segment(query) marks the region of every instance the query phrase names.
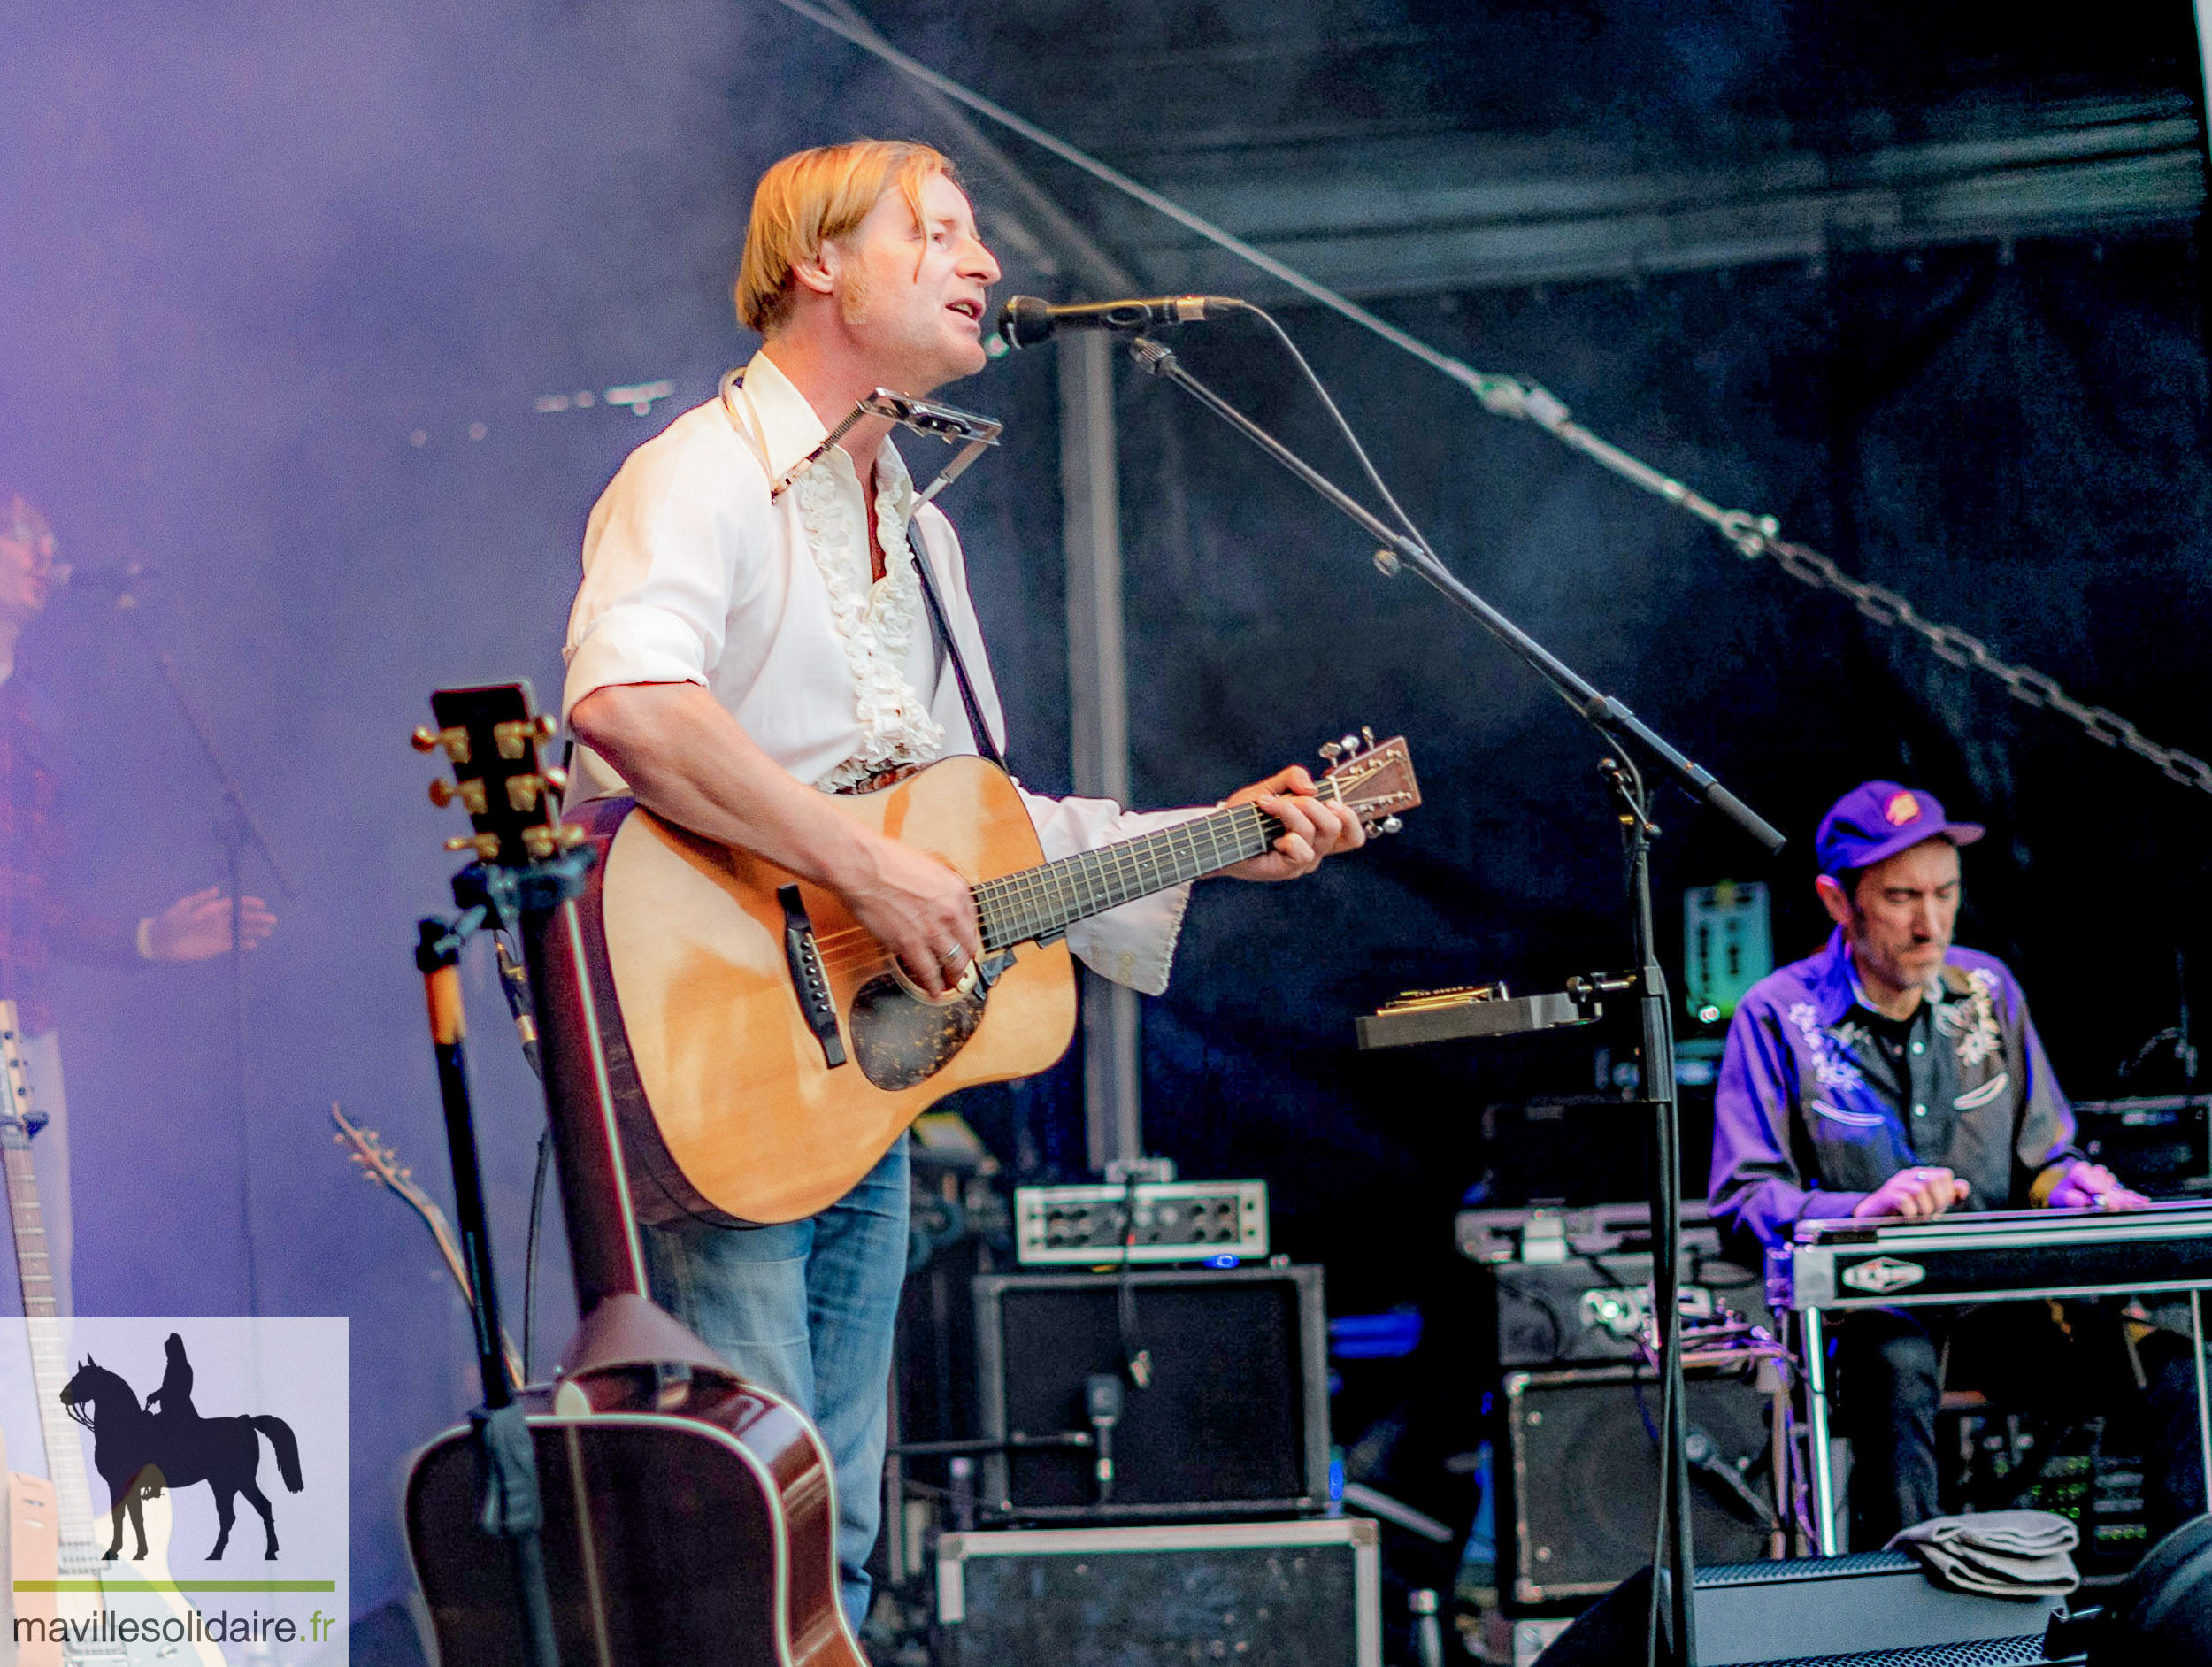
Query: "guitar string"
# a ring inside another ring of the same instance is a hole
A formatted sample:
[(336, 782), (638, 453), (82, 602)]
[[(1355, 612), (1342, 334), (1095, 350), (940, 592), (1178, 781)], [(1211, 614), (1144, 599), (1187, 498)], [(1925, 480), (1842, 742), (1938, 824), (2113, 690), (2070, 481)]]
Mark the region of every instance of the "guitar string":
[[(1130, 896), (1112, 897), (1100, 862), (1108, 856), (1141, 884), (1148, 864), (1156, 878), (1162, 865), (1151, 850), (1171, 850), (1172, 843), (1216, 821), (1235, 818), (1253, 807), (1239, 805), (1225, 817), (1200, 818), (1094, 852), (1087, 852), (973, 886), (979, 919), (987, 926), (995, 919), (1006, 926), (1031, 923), (1033, 935), (1059, 912), (1079, 917), (1102, 895), (1112, 899), (1102, 906), (1112, 908)], [(864, 927), (854, 926), (818, 935), (817, 948), (841, 949), (855, 938), (870, 937)], [(1182, 880), (1180, 858), (1174, 860), (1175, 879), (1157, 879), (1160, 887)], [(1248, 836), (1257, 834), (1271, 818), (1259, 812)]]
[[(1070, 924), (1130, 900), (1137, 892), (1116, 899), (1103, 880), (1098, 861), (1110, 852), (1141, 882), (1148, 863), (1157, 888), (1200, 878), (1245, 858), (1244, 844), (1263, 834), (1271, 822), (1279, 834), (1282, 823), (1249, 804), (1093, 852), (1087, 852), (972, 887), (986, 939), (999, 938), (995, 926), (1010, 934), (986, 947), (994, 950), (1028, 941), (1053, 926)], [(816, 941), (826, 971), (846, 972), (887, 956), (866, 929), (856, 926), (818, 936)], [(1225, 858), (1222, 834), (1233, 830), (1240, 838)], [(1202, 833), (1209, 841), (1210, 853), (1199, 856), (1196, 841)], [(1263, 854), (1274, 842), (1271, 836), (1248, 855)]]
[[(1279, 835), (1282, 823), (1248, 803), (1131, 840), (978, 884), (972, 889), (989, 951), (1025, 942), (1055, 925), (1065, 925), (1125, 903), (1147, 891), (1200, 878), (1244, 859), (1245, 852), (1221, 860), (1221, 833), (1233, 825), (1243, 840), (1258, 835), (1272, 821)], [(816, 945), (826, 970), (849, 971), (872, 959), (889, 960), (864, 927), (856, 926), (816, 936)], [(1202, 831), (1210, 841), (1212, 860), (1200, 859), (1193, 872), (1183, 872), (1183, 856), (1195, 857), (1194, 839)], [(1346, 804), (1342, 782), (1325, 777), (1315, 796)], [(1106, 864), (1137, 887), (1117, 896)], [(1162, 878), (1155, 849), (1172, 855), (1173, 878)], [(1250, 855), (1262, 855), (1274, 843), (1271, 836)], [(1361, 772), (1362, 783), (1378, 773), (1372, 769)], [(1173, 853), (1178, 842), (1188, 848), (1185, 854)]]

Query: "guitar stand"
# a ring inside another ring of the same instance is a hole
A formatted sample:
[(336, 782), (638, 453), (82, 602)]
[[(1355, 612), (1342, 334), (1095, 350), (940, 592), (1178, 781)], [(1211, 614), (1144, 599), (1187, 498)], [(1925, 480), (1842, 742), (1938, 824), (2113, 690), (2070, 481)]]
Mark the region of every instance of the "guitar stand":
[(532, 1667), (559, 1667), (540, 1533), (544, 1517), (532, 1435), (506, 1370), (481, 1174), (463, 1049), (465, 1025), (457, 963), (461, 946), (484, 922), (485, 910), (476, 907), (449, 923), (434, 918), (421, 920), (415, 961), (425, 979), (429, 1022), (438, 1072), (454, 1179), (457, 1228), (473, 1291), (472, 1306), (484, 1403), (469, 1415), (480, 1487), (479, 1525), (484, 1532), (510, 1542), (525, 1657)]

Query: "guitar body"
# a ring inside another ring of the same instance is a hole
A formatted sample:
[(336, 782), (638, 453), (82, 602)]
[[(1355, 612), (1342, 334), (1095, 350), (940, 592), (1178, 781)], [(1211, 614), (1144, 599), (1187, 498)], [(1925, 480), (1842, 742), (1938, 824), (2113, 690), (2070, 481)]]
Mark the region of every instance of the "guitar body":
[[(608, 1667), (655, 1667), (675, 1662), (706, 1667), (865, 1667), (837, 1603), (834, 1496), (826, 1457), (804, 1418), (772, 1394), (707, 1373), (695, 1377), (680, 1400), (663, 1407), (650, 1371), (594, 1373), (573, 1380), (592, 1403), (589, 1414), (556, 1415), (541, 1392), (526, 1394), (546, 1519), (541, 1537), (561, 1660)], [(405, 1500), (410, 1544), (442, 1662), (477, 1667), (525, 1667), (509, 1546), (476, 1528), (478, 1483), (470, 1431), (460, 1427), (440, 1437), (414, 1461)]]
[[(65, 1331), (53, 1295), (41, 1202), (26, 1120), (35, 1108), (23, 1060), (16, 1003), (0, 1000), (0, 1172), (15, 1254), (35, 1401), (50, 1479), (13, 1473), (0, 1476), (12, 1577), (15, 1580), (67, 1580), (78, 1588), (65, 1593), (16, 1592), (1, 1661), (84, 1663), (115, 1667), (179, 1663), (182, 1647), (200, 1667), (226, 1667), (221, 1651), (208, 1639), (196, 1607), (177, 1589), (168, 1562), (174, 1495), (168, 1490), (139, 1502), (144, 1556), (134, 1556), (142, 1542), (125, 1519), (120, 1557), (111, 1560), (102, 1553), (118, 1532), (106, 1502), (96, 1510), (92, 1502), (76, 1425), (64, 1409), (63, 1392), (71, 1377)], [(125, 1620), (134, 1626), (176, 1621), (184, 1636), (176, 1641), (142, 1636), (122, 1642), (114, 1631)]]
[[(796, 1220), (828, 1206), (859, 1180), (919, 1113), (956, 1089), (1033, 1074), (1055, 1064), (1072, 1039), (1077, 1010), (1072, 961), (1064, 941), (1024, 947), (991, 986), (939, 1007), (913, 997), (893, 974), (889, 959), (835, 898), (753, 855), (694, 836), (622, 800), (586, 807), (578, 818), (603, 851), (579, 912), (639, 1217), (657, 1223), (692, 1214), (730, 1225)], [(873, 794), (833, 796), (831, 803), (875, 832), (942, 859), (973, 884), (1034, 867), (1044, 860), (1033, 824), (1012, 781), (983, 759), (956, 756)], [(825, 972), (846, 1063), (832, 1066), (800, 1001), (786, 947), (787, 913), (780, 891), (795, 884)]]

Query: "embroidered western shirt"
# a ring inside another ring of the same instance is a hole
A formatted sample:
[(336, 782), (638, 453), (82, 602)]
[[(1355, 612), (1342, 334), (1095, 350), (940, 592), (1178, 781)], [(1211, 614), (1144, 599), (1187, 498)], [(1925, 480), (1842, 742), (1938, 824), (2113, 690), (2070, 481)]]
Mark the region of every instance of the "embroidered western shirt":
[(1960, 1210), (2025, 1209), (2034, 1178), (2054, 1163), (2076, 1156), (2074, 1119), (2055, 1079), (2016, 979), (1996, 957), (1955, 947), (1909, 1022), (1886, 1021), (1866, 1003), (1839, 927), (1822, 952), (1778, 971), (1747, 992), (1731, 1025), (1718, 1083), (1709, 1198), (1717, 1225), (1770, 1246), (1786, 1241), (1798, 1219), (1847, 1218), (1865, 1195), (1911, 1164), (1948, 1167), (1972, 1189)]
[[(595, 688), (682, 680), (703, 685), (770, 756), (800, 780), (828, 790), (856, 785), (886, 769), (977, 750), (951, 666), (932, 634), (905, 533), (912, 519), (987, 724), (1002, 738), (1004, 720), (967, 587), (962, 549), (949, 521), (932, 504), (915, 511), (911, 477), (888, 442), (879, 451), (875, 505), (887, 573), (873, 579), (862, 486), (847, 454), (832, 448), (772, 503), (771, 485), (824, 440), (826, 430), (803, 396), (765, 354), (756, 355), (728, 405), (717, 399), (685, 413), (631, 454), (591, 512), (565, 651), (564, 716)], [(1118, 907), (1069, 930), (1070, 949), (1101, 974), (1152, 995), (1164, 990), (1189, 889), (1180, 886)], [(1023, 795), (1047, 857), (1053, 860), (1189, 819), (1196, 811), (1136, 813), (1100, 799)], [(576, 801), (627, 791), (605, 761), (578, 749)]]

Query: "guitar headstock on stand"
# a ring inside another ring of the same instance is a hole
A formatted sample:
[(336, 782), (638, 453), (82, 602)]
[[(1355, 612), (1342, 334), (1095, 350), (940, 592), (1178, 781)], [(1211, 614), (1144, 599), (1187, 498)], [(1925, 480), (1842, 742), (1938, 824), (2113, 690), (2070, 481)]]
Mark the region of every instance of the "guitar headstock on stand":
[(485, 864), (512, 869), (549, 861), (584, 842), (583, 830), (562, 826), (557, 817), (557, 804), (568, 784), (565, 771), (539, 763), (538, 743), (556, 733), (555, 719), (535, 712), (528, 683), (518, 683), (437, 691), (431, 698), (437, 727), (420, 726), (413, 733), (413, 745), (421, 751), (442, 750), (454, 769), (454, 780), (432, 782), (430, 799), (442, 808), (457, 801), (471, 817), (474, 833), (446, 841), (448, 850), (472, 850)]
[[(461, 943), (479, 930), (521, 927), (525, 915), (548, 916), (581, 894), (595, 857), (584, 829), (562, 823), (557, 811), (568, 784), (565, 770), (541, 763), (538, 745), (557, 732), (555, 721), (535, 711), (529, 684), (521, 682), (435, 691), (431, 699), (436, 726), (418, 726), (411, 738), (418, 751), (444, 753), (454, 776), (432, 781), (428, 797), (441, 809), (458, 802), (470, 817), (473, 832), (445, 840), (446, 850), (472, 853), (474, 860), (454, 877), (451, 891), (462, 912), (444, 932), (427, 920), (417, 956), (427, 976), (433, 961), (452, 962)], [(534, 1072), (542, 1069), (529, 982), (502, 941), (498, 949), (503, 982)], [(435, 987), (457, 992), (457, 985), (447, 979)]]
[[(479, 931), (513, 928), (522, 945), (569, 1241), (584, 1325), (562, 1357), (569, 1377), (638, 1358), (726, 1372), (711, 1351), (651, 1304), (641, 1238), (630, 1205), (618, 1107), (614, 1104), (584, 949), (579, 905), (599, 854), (584, 828), (563, 824), (557, 813), (566, 776), (539, 761), (538, 746), (555, 732), (553, 721), (537, 713), (526, 682), (439, 690), (431, 697), (435, 724), (414, 732), (418, 749), (443, 752), (454, 776), (432, 785), (431, 798), (442, 807), (458, 802), (470, 816), (472, 832), (445, 841), (474, 859), (453, 877), (454, 918), (422, 920), (416, 963), (426, 979), (433, 1040), (440, 1056), (464, 1245), (483, 1208), (458, 1054), (464, 1033), (457, 961), (464, 943)], [(488, 1307), (496, 1289), (471, 1260), (468, 1271), (480, 1306)], [(480, 1351), (495, 1333), (480, 1324)]]

